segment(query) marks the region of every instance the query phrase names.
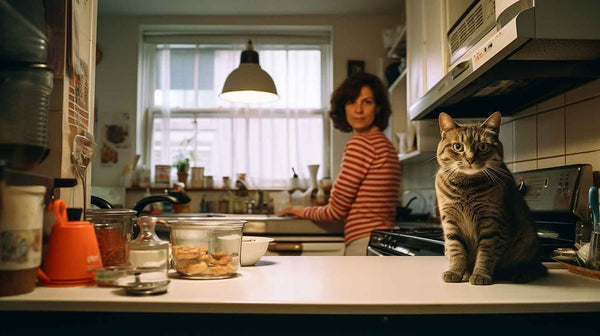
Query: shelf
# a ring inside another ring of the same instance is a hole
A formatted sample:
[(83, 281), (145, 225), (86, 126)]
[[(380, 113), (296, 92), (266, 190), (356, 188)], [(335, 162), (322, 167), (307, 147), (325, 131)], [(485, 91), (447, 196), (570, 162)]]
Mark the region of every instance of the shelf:
[(399, 161), (403, 162), (404, 163), (420, 163), (430, 161), (434, 159), (436, 154), (435, 152), (431, 151), (422, 152), (418, 151), (414, 151), (406, 154), (398, 154)]
[[(224, 192), (229, 191), (234, 192), (238, 191), (235, 189), (216, 188), (218, 187), (212, 188), (195, 188), (189, 187), (191, 188), (185, 188), (185, 191), (190, 192)], [(134, 187), (126, 188), (126, 191), (144, 191), (148, 189), (151, 191), (163, 191), (166, 189), (170, 190), (174, 187), (163, 187), (153, 186), (148, 188), (138, 187)], [(248, 188), (248, 191), (252, 192), (257, 191), (287, 191), (289, 188), (274, 188), (268, 187), (270, 188), (263, 188), (259, 189), (253, 188)]]
[(404, 26), (402, 30), (398, 35), (395, 40), (390, 49), (388, 52), (387, 56), (390, 58), (398, 58), (405, 57), (406, 53), (406, 26)]
[(406, 78), (407, 71), (405, 68), (404, 70), (393, 83), (389, 86), (388, 91), (391, 94), (394, 89), (402, 80)]

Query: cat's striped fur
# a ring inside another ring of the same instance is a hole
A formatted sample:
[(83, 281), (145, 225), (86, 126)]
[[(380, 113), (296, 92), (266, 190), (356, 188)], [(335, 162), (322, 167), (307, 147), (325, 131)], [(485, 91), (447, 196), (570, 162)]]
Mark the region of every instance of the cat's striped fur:
[(440, 114), (439, 121), (442, 138), (437, 149), (437, 159), (439, 166), (435, 181), (436, 193), (445, 239), (445, 253), (449, 260), (449, 269), (443, 273), (443, 280), (447, 282), (459, 282), (468, 280), (472, 285), (491, 285), (494, 279), (518, 282), (527, 282), (544, 275), (548, 272), (538, 259), (538, 246), (536, 236), (536, 226), (530, 214), (529, 208), (518, 191), (513, 178), (503, 161), (503, 147), (498, 138), (501, 118), (500, 113), (496, 112), (480, 125), (463, 126), (458, 124), (448, 115), (444, 113)]

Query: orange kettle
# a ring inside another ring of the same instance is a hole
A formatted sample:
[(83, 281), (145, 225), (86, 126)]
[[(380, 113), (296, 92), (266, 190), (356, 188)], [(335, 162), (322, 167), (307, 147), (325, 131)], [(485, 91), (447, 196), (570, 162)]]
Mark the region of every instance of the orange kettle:
[(58, 199), (53, 202), (53, 211), (56, 218), (56, 223), (52, 228), (44, 262), (42, 268), (38, 268), (38, 277), (42, 284), (50, 286), (72, 286), (93, 283), (95, 279), (94, 269), (102, 267), (102, 263), (94, 229), (92, 224), (87, 221), (68, 221), (65, 201)]

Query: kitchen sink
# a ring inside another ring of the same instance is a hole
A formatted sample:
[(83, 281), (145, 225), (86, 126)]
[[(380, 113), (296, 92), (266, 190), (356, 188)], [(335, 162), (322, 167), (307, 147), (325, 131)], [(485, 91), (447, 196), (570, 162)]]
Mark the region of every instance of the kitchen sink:
[(280, 217), (276, 215), (258, 214), (234, 214), (212, 213), (175, 213), (162, 215), (160, 217), (170, 218), (168, 220), (184, 219), (213, 220), (221, 221), (234, 220), (242, 220), (247, 222), (244, 226), (243, 232), (247, 234), (302, 235), (343, 235), (343, 223), (320, 223), (305, 219), (296, 219), (290, 216)]

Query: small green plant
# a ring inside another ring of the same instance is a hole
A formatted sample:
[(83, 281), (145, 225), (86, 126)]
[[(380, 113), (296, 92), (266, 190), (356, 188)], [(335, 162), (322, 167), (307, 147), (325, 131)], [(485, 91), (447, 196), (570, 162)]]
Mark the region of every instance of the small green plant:
[(177, 169), (178, 172), (189, 172), (190, 162), (189, 158), (185, 158), (184, 160), (183, 158), (178, 160), (177, 160), (174, 165)]

